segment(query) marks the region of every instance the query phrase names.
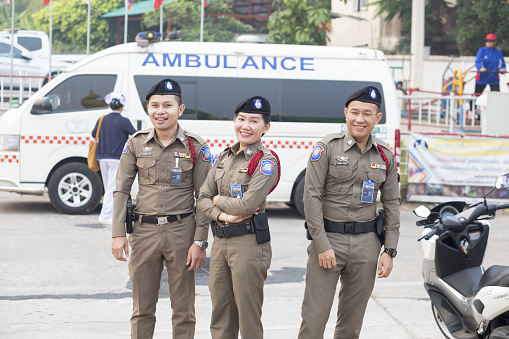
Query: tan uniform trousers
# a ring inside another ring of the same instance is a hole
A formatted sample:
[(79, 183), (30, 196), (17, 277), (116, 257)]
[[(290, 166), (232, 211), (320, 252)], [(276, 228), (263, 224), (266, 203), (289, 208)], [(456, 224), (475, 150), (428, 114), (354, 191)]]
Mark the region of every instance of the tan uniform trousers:
[(319, 266), (318, 254), (312, 242), (308, 248), (308, 258), (305, 293), (302, 308), (302, 321), (298, 339), (317, 339), (322, 338), (332, 305), (339, 276), (341, 284), (336, 325), (334, 335), (334, 339), (353, 339), (359, 337), (367, 304), (374, 286), (380, 248), (380, 243), (377, 236), (374, 232), (362, 234), (352, 234), (326, 233), (334, 250), (337, 265), (335, 269), (325, 269)]
[(186, 263), (188, 251), (192, 243), (195, 229), (195, 217), (192, 215), (178, 221), (162, 225), (135, 222), (133, 233), (128, 237), (132, 250), (129, 261), (129, 270), (133, 288), (133, 314), (131, 318), (131, 338), (152, 338), (153, 336), (156, 319), (155, 315), (159, 292), (163, 261), (165, 261), (168, 275), (169, 292), (173, 314), (172, 318), (173, 338), (183, 339), (194, 338), (196, 320), (194, 307), (195, 295), (195, 288), (194, 271), (189, 272)]
[(263, 339), (263, 326), (261, 321), (263, 300), (263, 287), (271, 261), (272, 255), (270, 241), (263, 244), (257, 244), (255, 233), (227, 238), (214, 237), (211, 253), (209, 284), (212, 299), (211, 334), (213, 339), (238, 339), (239, 327), (242, 339)]

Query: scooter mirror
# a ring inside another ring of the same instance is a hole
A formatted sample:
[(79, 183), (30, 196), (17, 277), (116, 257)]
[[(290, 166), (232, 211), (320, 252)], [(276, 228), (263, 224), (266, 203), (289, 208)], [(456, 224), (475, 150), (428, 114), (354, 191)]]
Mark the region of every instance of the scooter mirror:
[(507, 173), (497, 178), (497, 180), (495, 186), (498, 190), (499, 189), (509, 188), (509, 173)]
[(413, 213), (417, 216), (423, 218), (427, 218), (431, 213), (430, 209), (426, 206), (425, 205), (421, 205), (419, 206), (413, 210)]

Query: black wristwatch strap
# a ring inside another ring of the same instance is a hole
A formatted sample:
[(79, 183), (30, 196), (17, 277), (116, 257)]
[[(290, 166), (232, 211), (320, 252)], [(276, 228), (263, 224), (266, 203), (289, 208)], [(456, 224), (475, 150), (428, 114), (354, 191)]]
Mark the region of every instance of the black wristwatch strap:
[(386, 248), (384, 249), (384, 253), (390, 254), (389, 255), (393, 258), (395, 258), (397, 254), (397, 250), (395, 249), (391, 249)]

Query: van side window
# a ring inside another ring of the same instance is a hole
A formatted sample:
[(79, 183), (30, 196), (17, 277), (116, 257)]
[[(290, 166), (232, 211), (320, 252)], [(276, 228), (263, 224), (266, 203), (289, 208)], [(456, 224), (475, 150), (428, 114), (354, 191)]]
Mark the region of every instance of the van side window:
[(104, 100), (104, 96), (113, 91), (116, 81), (117, 75), (91, 74), (92, 75), (86, 75), (79, 75), (69, 78), (62, 82), (45, 96), (49, 98), (52, 105), (52, 113), (67, 112), (100, 109), (108, 107)]
[[(344, 103), (350, 93), (366, 86), (375, 86), (383, 92), (383, 86), (377, 82), (286, 79), (236, 78), (208, 77), (194, 77), (172, 76), (171, 78), (179, 82), (182, 89), (182, 99), (186, 109), (180, 119), (207, 120), (232, 120), (234, 116), (234, 110), (238, 102), (245, 98), (255, 95), (261, 95), (269, 100), (271, 107), (271, 121), (294, 122), (345, 123)], [(134, 78), (142, 106), (146, 109), (147, 103), (144, 97), (151, 86), (164, 78), (163, 76), (136, 75)], [(381, 111), (386, 113), (383, 101)], [(385, 113), (380, 123), (385, 123)]]

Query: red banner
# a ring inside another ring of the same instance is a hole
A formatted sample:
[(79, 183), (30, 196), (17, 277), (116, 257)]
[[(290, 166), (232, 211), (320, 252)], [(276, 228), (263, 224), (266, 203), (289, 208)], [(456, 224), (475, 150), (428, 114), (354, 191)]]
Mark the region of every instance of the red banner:
[(44, 6), (50, 3), (52, 1), (50, 0), (43, 0), (43, 6)]

